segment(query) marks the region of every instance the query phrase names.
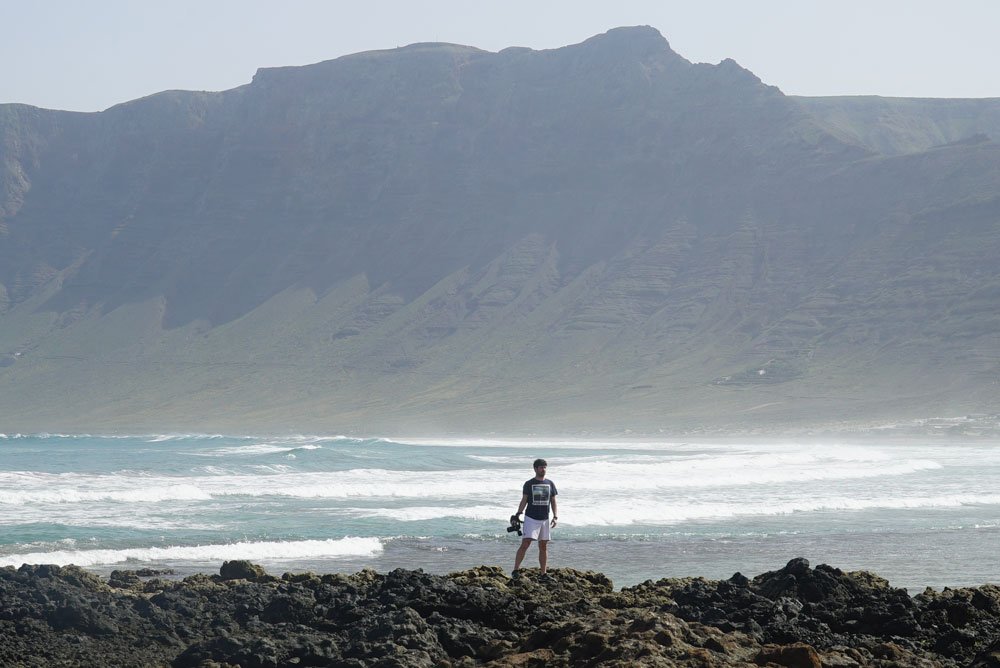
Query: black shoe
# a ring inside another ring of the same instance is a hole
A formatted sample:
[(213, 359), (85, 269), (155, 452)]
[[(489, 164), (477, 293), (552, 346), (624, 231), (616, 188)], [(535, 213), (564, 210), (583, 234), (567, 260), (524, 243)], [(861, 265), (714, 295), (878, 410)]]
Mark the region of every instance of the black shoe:
[(539, 580), (543, 582), (551, 582), (552, 580), (551, 576), (546, 573), (544, 573), (540, 575)]
[(518, 569), (514, 569), (511, 574), (512, 579), (513, 578), (519, 578), (521, 574), (520, 570)]

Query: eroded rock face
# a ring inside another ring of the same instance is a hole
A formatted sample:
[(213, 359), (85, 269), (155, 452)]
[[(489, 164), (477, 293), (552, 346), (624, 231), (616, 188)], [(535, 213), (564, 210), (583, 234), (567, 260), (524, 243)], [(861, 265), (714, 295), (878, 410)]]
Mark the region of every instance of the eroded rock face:
[(693, 578), (651, 581), (616, 592), (604, 574), (566, 569), (552, 570), (547, 581), (531, 570), (512, 580), (500, 568), (484, 566), (444, 576), (399, 569), (383, 575), (369, 570), (350, 575), (286, 574), (278, 579), (250, 562), (226, 562), (219, 576), (196, 575), (179, 581), (163, 579), (153, 572), (117, 571), (106, 581), (77, 567), (33, 566), (0, 569), (0, 665), (243, 666), (499, 666), (772, 665), (803, 667), (998, 665), (996, 640), (1000, 635), (1000, 589), (994, 586), (926, 592), (912, 598), (871, 573), (848, 573), (823, 565), (813, 568), (803, 559), (795, 559), (782, 569), (750, 579), (738, 574), (724, 582)]

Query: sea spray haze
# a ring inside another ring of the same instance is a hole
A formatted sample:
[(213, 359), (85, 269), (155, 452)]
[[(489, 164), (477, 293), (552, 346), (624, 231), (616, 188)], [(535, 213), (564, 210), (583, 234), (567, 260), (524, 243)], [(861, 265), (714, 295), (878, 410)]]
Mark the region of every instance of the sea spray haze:
[(368, 566), (383, 572), (399, 566), (446, 573), (486, 563), (510, 567), (516, 542), (504, 529), (536, 456), (545, 455), (561, 492), (560, 521), (551, 551), (553, 564), (602, 570), (620, 586), (668, 576), (729, 577), (734, 571), (762, 572), (796, 554), (849, 569), (871, 569), (914, 592), (925, 586), (953, 586), (998, 581), (994, 551), (1000, 537), (1000, 451), (988, 443), (880, 440), (858, 445), (840, 442), (489, 440), (396, 440), (306, 436), (275, 438), (181, 435), (149, 437), (10, 436), (0, 439), (0, 565), (31, 563), (77, 564), (105, 573), (121, 568), (170, 567), (180, 574), (217, 571), (222, 560), (251, 558), (273, 570), (355, 571)]
[(625, 28), (562, 49), (490, 51), (432, 43), (354, 55), (305, 67), (261, 69), (248, 85), (219, 93), (165, 92), (88, 115), (0, 104), (0, 404), (6, 431), (292, 433), (695, 433), (841, 427), (926, 417), (995, 413), (998, 398), (1000, 205), (1000, 102), (790, 98), (729, 59), (716, 65), (690, 63), (652, 28)]

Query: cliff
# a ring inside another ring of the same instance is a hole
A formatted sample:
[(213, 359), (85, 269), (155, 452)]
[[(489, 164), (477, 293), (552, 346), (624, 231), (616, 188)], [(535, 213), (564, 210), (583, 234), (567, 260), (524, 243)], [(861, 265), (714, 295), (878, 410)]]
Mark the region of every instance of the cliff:
[(425, 44), (349, 56), (309, 66), (261, 70), (246, 86), (219, 93), (166, 92), (93, 114), (70, 114), (11, 104), (0, 107), (0, 397), (7, 431), (309, 431), (366, 433), (517, 432), (687, 432), (851, 427), (932, 416), (995, 413), (1000, 282), (1000, 149), (989, 137), (991, 115), (971, 101), (942, 116), (925, 105), (895, 104), (892, 117), (941, 130), (942, 147), (929, 129), (907, 139), (875, 127), (860, 111), (785, 96), (730, 59), (717, 65), (691, 64), (653, 28), (621, 28), (562, 49), (489, 52), (457, 45)]

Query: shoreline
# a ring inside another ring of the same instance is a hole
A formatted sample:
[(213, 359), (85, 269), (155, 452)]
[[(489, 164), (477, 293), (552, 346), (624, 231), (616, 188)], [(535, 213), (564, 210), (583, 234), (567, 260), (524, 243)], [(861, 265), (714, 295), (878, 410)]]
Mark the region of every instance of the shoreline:
[(554, 568), (546, 581), (531, 567), (516, 579), (497, 566), (480, 566), (442, 576), (401, 568), (384, 573), (366, 569), (352, 574), (287, 573), (276, 577), (250, 561), (224, 561), (218, 575), (197, 574), (177, 579), (155, 570), (115, 570), (106, 578), (75, 566), (26, 565), (0, 568), (0, 665), (245, 666), (310, 665), (379, 666), (767, 665), (847, 667), (869, 665), (922, 666), (1000, 666), (1000, 587), (993, 585), (926, 591), (912, 595), (867, 570), (849, 572), (796, 557), (779, 569), (748, 578), (738, 573), (723, 581), (691, 577), (651, 580), (618, 589), (602, 572)]
[[(790, 554), (802, 555), (812, 563), (836, 564), (842, 570), (871, 570), (914, 595), (928, 587), (936, 589), (970, 587), (990, 583), (999, 584), (993, 547), (1000, 538), (1000, 527), (948, 529), (922, 533), (909, 531), (841, 533), (807, 535), (788, 524), (789, 534), (703, 535), (697, 525), (693, 536), (676, 535), (661, 539), (586, 539), (560, 535), (550, 546), (549, 566), (602, 572), (619, 587), (636, 585), (646, 580), (697, 575), (710, 579), (726, 579), (735, 572), (762, 573), (786, 563)], [(381, 540), (383, 548), (374, 554), (271, 559), (243, 552), (239, 543), (214, 552), (220, 556), (195, 560), (179, 557), (172, 559), (155, 557), (97, 564), (73, 561), (71, 553), (56, 561), (48, 561), (44, 554), (21, 555), (28, 558), (0, 561), (0, 565), (31, 563), (77, 564), (106, 579), (114, 570), (150, 568), (175, 570), (180, 577), (218, 574), (220, 564), (227, 559), (249, 559), (272, 573), (353, 573), (368, 568), (381, 572), (420, 568), (431, 574), (444, 575), (489, 563), (511, 568), (518, 541), (507, 534), (494, 538), (478, 538), (427, 536), (396, 536)], [(527, 566), (538, 566), (535, 550), (528, 555)]]

